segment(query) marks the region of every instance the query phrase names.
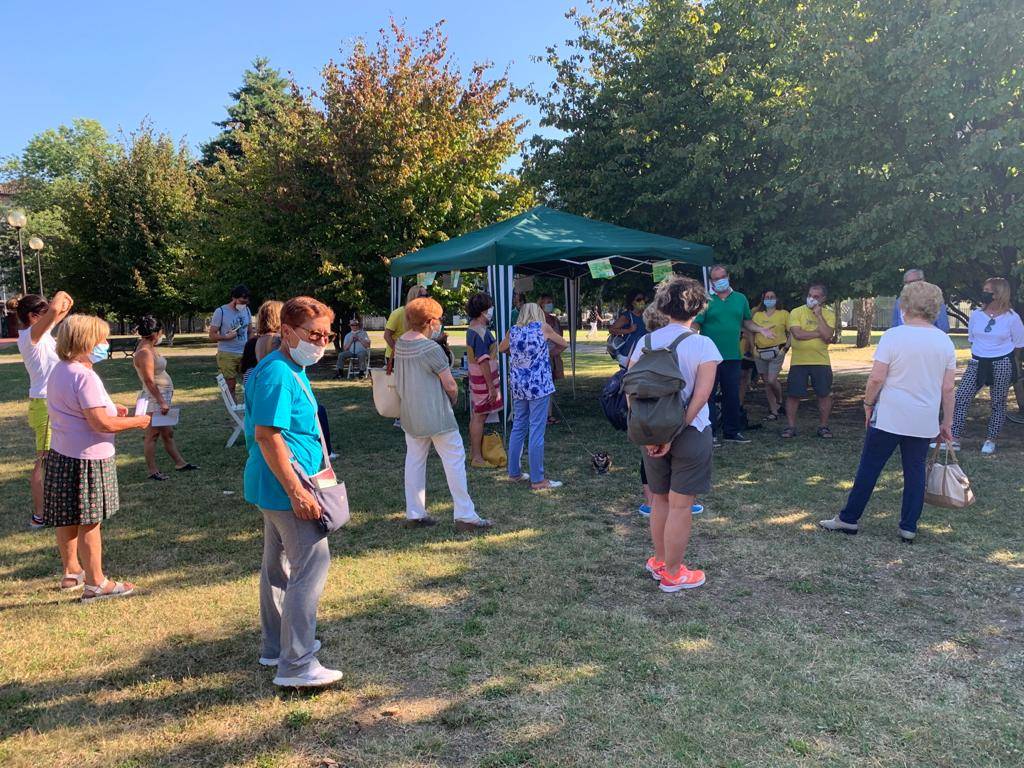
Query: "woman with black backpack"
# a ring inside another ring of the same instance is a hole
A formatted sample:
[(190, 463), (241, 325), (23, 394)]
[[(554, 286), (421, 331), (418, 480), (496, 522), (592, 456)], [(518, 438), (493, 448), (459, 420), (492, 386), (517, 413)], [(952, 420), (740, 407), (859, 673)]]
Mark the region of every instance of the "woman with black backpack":
[[(646, 351), (670, 350), (675, 357), (681, 377), (680, 394), (686, 409), (681, 428), (669, 442), (644, 445), (644, 466), (653, 502), (650, 523), (654, 553), (645, 566), (665, 593), (700, 587), (706, 581), (703, 571), (688, 569), (683, 562), (690, 536), (693, 503), (697, 496), (709, 493), (711, 486), (712, 438), (707, 402), (713, 387), (717, 365), (723, 359), (713, 341), (690, 331), (690, 323), (707, 305), (707, 294), (699, 283), (689, 278), (675, 277), (658, 287), (654, 302), (657, 310), (669, 318), (668, 324), (638, 340), (629, 361), (630, 372), (639, 373), (645, 367), (636, 365)], [(632, 423), (638, 416), (638, 402), (632, 405), (630, 435), (643, 432), (646, 425)]]

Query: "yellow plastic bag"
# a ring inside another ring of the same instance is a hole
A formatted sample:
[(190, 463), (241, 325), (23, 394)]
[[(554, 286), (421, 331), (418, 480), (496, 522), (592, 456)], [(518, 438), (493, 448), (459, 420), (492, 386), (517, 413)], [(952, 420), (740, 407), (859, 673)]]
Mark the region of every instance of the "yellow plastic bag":
[(491, 432), (484, 435), (483, 439), (481, 452), (486, 462), (492, 466), (498, 468), (503, 468), (507, 466), (508, 462), (501, 436), (496, 433)]

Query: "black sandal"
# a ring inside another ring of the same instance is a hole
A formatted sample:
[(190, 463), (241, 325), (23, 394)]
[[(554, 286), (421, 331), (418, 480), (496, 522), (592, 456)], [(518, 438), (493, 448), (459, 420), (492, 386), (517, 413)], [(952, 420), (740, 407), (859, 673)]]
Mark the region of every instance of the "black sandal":
[(817, 436), (820, 438), (826, 438), (830, 439), (834, 437), (833, 433), (828, 426), (822, 426), (817, 429)]
[(797, 435), (796, 429), (792, 427), (787, 427), (781, 432), (781, 437), (787, 439), (791, 438), (795, 438)]
[(181, 467), (177, 467), (176, 470), (178, 472), (185, 472), (199, 470), (200, 467), (191, 463), (187, 463)]
[(161, 472), (157, 472), (148, 476), (148, 479), (156, 481), (168, 481), (168, 476)]

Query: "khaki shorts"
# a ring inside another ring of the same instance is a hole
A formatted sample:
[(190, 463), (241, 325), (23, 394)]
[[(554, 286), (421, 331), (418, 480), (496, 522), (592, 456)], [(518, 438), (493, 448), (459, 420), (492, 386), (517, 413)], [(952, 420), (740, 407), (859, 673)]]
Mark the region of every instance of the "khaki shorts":
[(46, 400), (39, 398), (30, 398), (28, 410), (28, 421), (35, 435), (36, 452), (44, 452), (50, 450), (51, 437), (50, 422), (48, 414)]
[(688, 427), (673, 441), (670, 451), (665, 457), (651, 458), (644, 453), (643, 460), (649, 488), (652, 493), (660, 495), (671, 491), (685, 495), (704, 495), (711, 491), (711, 481), (713, 442), (711, 428), (705, 428), (701, 433), (692, 427)]
[(760, 359), (759, 352), (768, 350), (758, 350), (755, 354), (754, 360), (757, 371), (762, 376), (766, 376), (770, 374), (776, 377), (780, 374), (786, 355), (782, 350), (779, 350), (777, 355), (771, 360)]
[(239, 378), (239, 374), (242, 355), (233, 353), (222, 352), (218, 352), (216, 356), (217, 366), (220, 373), (227, 379), (235, 379)]

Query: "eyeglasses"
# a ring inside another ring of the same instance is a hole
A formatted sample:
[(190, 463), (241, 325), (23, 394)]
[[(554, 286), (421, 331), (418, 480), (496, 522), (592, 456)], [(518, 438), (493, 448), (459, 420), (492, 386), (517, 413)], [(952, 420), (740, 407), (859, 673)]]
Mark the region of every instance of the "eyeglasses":
[(325, 344), (333, 342), (337, 335), (336, 333), (330, 332), (324, 333), (316, 331), (312, 331), (300, 326), (296, 330), (304, 331), (309, 341), (316, 343), (323, 343)]
[(994, 326), (996, 321), (995, 318), (990, 318), (988, 323), (984, 329), (984, 332), (990, 332)]

